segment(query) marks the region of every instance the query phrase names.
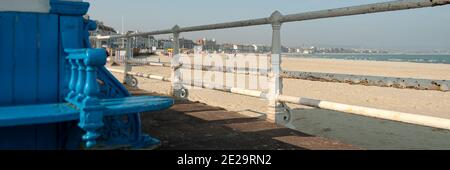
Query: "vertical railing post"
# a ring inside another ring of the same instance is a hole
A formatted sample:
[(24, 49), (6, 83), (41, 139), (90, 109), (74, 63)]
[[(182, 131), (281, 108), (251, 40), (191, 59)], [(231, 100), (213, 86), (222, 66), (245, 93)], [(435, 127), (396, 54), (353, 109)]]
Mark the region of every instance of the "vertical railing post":
[(97, 48), (101, 48), (102, 41), (100, 39), (96, 38), (95, 41), (96, 45), (94, 46)]
[(275, 123), (282, 124), (286, 121), (286, 115), (285, 110), (282, 103), (277, 101), (277, 95), (281, 95), (283, 87), (282, 80), (281, 75), (280, 77), (281, 67), (281, 26), (282, 24), (281, 20), (283, 17), (281, 13), (276, 10), (270, 17), (272, 24), (273, 33), (272, 34), (272, 39), (271, 62), (271, 71), (269, 74), (269, 83), (268, 104), (268, 108), (267, 119)]
[(123, 81), (122, 83), (126, 84), (126, 83), (131, 81), (129, 76), (128, 73), (129, 72), (132, 70), (132, 66), (129, 63), (129, 59), (131, 59), (133, 54), (132, 53), (131, 42), (132, 44), (132, 39), (131, 37), (127, 35), (126, 38), (126, 55), (124, 61), (124, 76)]
[(171, 61), (172, 74), (171, 75), (172, 82), (171, 87), (171, 95), (175, 97), (183, 97), (181, 81), (180, 74), (181, 74), (180, 69), (180, 57), (179, 52), (180, 54), (179, 43), (179, 33), (180, 35), (179, 28), (181, 28), (177, 25), (176, 25), (172, 28), (173, 32), (173, 53)]

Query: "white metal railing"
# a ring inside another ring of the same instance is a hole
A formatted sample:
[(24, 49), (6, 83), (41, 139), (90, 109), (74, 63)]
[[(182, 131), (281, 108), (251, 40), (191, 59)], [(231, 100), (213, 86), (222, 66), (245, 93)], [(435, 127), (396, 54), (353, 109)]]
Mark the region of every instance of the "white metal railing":
[[(420, 115), (401, 112), (358, 106), (345, 104), (334, 102), (302, 97), (298, 97), (283, 95), (277, 96), (277, 101), (303, 105), (318, 108), (337, 111), (355, 114), (358, 115), (390, 120), (426, 126), (437, 128), (446, 129), (450, 130), (450, 120), (448, 119)], [(232, 88), (223, 87), (225, 88), (210, 88), (210, 89), (253, 97), (264, 99), (268, 99), (268, 94), (262, 91), (236, 88), (230, 87)], [(127, 74), (139, 77), (162, 81), (171, 82), (171, 79), (167, 77), (143, 73), (135, 72), (128, 72)], [(186, 85), (199, 87), (204, 88), (215, 87), (203, 83), (202, 81), (198, 83), (182, 83)], [(109, 71), (124, 74), (123, 70), (114, 69), (108, 68)]]
[[(181, 63), (177, 54), (179, 53), (179, 37), (180, 33), (187, 32), (219, 29), (270, 24), (272, 25), (272, 39), (271, 66), (269, 74), (270, 79), (269, 84), (269, 90), (267, 93), (258, 91), (234, 88), (219, 89), (228, 92), (267, 99), (269, 101), (268, 108), (267, 119), (282, 124), (286, 123), (285, 121), (289, 116), (283, 103), (287, 102), (325, 109), (338, 111), (390, 120), (415, 124), (445, 129), (450, 129), (450, 120), (439, 118), (384, 110), (365, 107), (348, 105), (339, 103), (306, 98), (282, 95), (282, 89), (281, 52), (281, 42), (280, 31), (283, 23), (290, 22), (334, 17), (354, 15), (419, 8), (436, 6), (450, 4), (450, 0), (399, 0), (395, 1), (365, 5), (302, 13), (287, 15), (283, 15), (276, 10), (270, 17), (255, 19), (198, 26), (184, 27), (180, 27), (177, 25), (170, 29), (160, 30), (148, 32), (132, 34), (90, 37), (99, 44), (100, 40), (123, 38), (129, 39), (132, 37), (166, 34), (173, 34), (174, 40), (174, 56), (171, 61), (172, 73), (171, 78), (160, 76), (131, 72), (131, 67), (126, 63), (124, 71), (110, 69), (110, 71), (124, 73), (124, 80), (127, 80), (127, 75), (131, 75), (153, 79), (168, 81), (172, 82), (172, 87), (174, 94), (186, 83), (181, 81), (179, 76)], [(127, 53), (131, 51), (130, 45), (127, 43)], [(197, 86), (204, 87), (203, 84)]]

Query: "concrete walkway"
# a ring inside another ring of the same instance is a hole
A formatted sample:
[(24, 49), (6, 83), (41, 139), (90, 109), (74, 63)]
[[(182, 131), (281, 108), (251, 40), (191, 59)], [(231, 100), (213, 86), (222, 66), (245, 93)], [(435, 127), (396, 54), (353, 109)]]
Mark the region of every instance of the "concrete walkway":
[[(180, 100), (176, 100), (175, 105), (167, 110), (155, 113), (142, 114), (143, 131), (155, 137), (159, 138), (162, 142), (161, 150), (230, 150), (234, 149), (239, 150), (315, 150), (361, 149), (354, 146), (337, 141), (314, 136), (279, 126), (274, 124), (257, 118), (244, 116), (235, 112), (228, 111), (222, 108), (214, 107), (201, 103)], [(142, 90), (129, 90), (134, 95), (156, 95)]]

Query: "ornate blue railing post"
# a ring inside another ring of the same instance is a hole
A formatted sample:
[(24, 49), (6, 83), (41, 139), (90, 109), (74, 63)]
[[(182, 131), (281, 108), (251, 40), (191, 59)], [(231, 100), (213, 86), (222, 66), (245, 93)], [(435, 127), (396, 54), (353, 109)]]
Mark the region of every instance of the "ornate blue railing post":
[(106, 54), (104, 50), (100, 49), (87, 49), (86, 52), (87, 57), (84, 58), (83, 61), (85, 63), (86, 69), (86, 80), (84, 89), (84, 93), (86, 97), (83, 101), (83, 104), (90, 105), (94, 104), (98, 104), (98, 100), (97, 96), (99, 93), (99, 89), (97, 81), (97, 76), (96, 71), (98, 66), (103, 66), (106, 62)]
[(86, 74), (85, 70), (85, 66), (82, 60), (78, 59), (74, 62), (77, 64), (78, 70), (78, 78), (76, 86), (76, 91), (77, 95), (75, 99), (77, 102), (81, 102), (83, 100), (84, 96), (83, 92), (85, 83), (85, 74)]
[(103, 122), (103, 107), (99, 103), (98, 99), (99, 89), (97, 81), (97, 77), (96, 70), (98, 66), (103, 66), (106, 62), (106, 52), (101, 49), (87, 49), (86, 52), (86, 56), (83, 60), (86, 66), (86, 83), (84, 89), (85, 98), (82, 103), (83, 107), (80, 116), (80, 121), (79, 126), (88, 132), (83, 136), (83, 140), (87, 141), (86, 146), (91, 147), (96, 144), (96, 139), (101, 135), (96, 130), (104, 125)]
[(70, 93), (69, 91), (68, 97), (69, 99), (73, 99), (77, 95), (76, 91), (76, 87), (78, 78), (78, 66), (75, 59), (68, 59), (69, 64), (70, 62), (71, 68), (71, 74), (69, 83), (69, 87)]
[[(106, 53), (104, 49), (66, 49), (65, 51), (69, 54), (67, 58), (72, 67), (69, 89), (76, 94), (75, 100), (73, 97), (75, 95), (70, 92), (66, 99), (80, 109), (80, 116), (79, 127), (86, 131), (86, 134), (82, 137), (86, 142), (86, 147), (92, 147), (96, 144), (96, 140), (101, 134), (97, 131), (105, 124), (103, 123), (104, 107), (99, 102), (98, 96), (99, 94), (99, 86), (97, 82), (97, 68), (106, 64)], [(77, 80), (76, 88), (74, 90), (75, 84), (75, 80)], [(76, 70), (78, 67), (78, 74)]]

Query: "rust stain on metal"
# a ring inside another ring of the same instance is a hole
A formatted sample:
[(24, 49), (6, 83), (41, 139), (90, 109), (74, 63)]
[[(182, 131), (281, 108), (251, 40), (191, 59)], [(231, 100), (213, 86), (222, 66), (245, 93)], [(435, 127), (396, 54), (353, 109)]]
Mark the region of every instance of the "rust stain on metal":
[(449, 91), (450, 81), (448, 80), (435, 80), (423, 79), (401, 78), (392, 77), (372, 76), (355, 75), (345, 74), (322, 73), (310, 72), (288, 71), (283, 71), (282, 76), (284, 78), (298, 79), (314, 81), (328, 82), (332, 82), (345, 83), (355, 85), (375, 86), (382, 87), (388, 87), (404, 89), (429, 90), (443, 91), (444, 92)]
[(430, 0), (431, 4), (432, 2), (432, 7), (436, 6), (447, 5), (445, 4), (450, 4), (450, 1), (444, 1), (434, 0)]

